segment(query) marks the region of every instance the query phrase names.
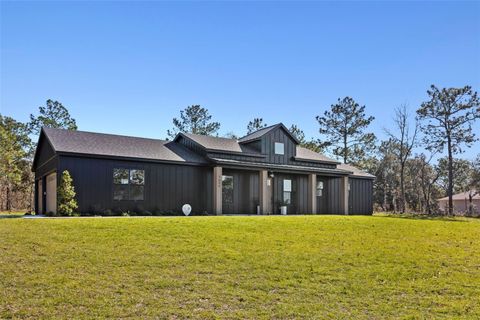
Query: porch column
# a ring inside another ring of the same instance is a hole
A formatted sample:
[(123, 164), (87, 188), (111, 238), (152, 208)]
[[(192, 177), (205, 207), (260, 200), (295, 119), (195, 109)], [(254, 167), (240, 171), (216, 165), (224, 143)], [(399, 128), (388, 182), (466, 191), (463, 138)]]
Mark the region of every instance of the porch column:
[(342, 193), (341, 197), (343, 213), (348, 216), (349, 212), (349, 179), (347, 175), (346, 177), (342, 177), (342, 183), (341, 187)]
[(308, 213), (315, 214), (317, 213), (317, 203), (316, 190), (317, 178), (316, 174), (309, 174), (308, 177), (308, 193), (307, 197), (308, 205), (307, 207)]
[(268, 176), (268, 171), (266, 170), (260, 170), (259, 173), (259, 198), (260, 214), (264, 215), (268, 213), (268, 188), (267, 184)]
[(221, 215), (222, 213), (222, 167), (214, 167), (213, 170), (213, 203), (213, 213), (216, 215)]

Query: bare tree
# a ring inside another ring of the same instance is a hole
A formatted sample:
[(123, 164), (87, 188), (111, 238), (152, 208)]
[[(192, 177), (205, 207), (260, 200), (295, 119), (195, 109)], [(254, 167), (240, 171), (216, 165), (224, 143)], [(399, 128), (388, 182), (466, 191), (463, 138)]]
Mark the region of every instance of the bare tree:
[(394, 121), (397, 132), (393, 132), (387, 129), (384, 129), (398, 148), (395, 153), (400, 167), (400, 208), (401, 212), (404, 213), (406, 209), (405, 184), (405, 165), (412, 152), (412, 150), (416, 144), (417, 133), (419, 127), (417, 119), (412, 129), (409, 122), (410, 120), (410, 116), (406, 104), (403, 104), (396, 108), (395, 111)]

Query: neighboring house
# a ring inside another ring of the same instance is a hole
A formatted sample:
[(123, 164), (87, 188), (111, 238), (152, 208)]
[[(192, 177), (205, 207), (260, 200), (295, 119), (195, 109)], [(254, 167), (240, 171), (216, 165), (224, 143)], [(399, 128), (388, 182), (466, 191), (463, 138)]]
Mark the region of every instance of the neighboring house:
[[(456, 213), (469, 213), (470, 203), (470, 198), (472, 198), (473, 214), (480, 214), (480, 192), (477, 193), (475, 190), (464, 192), (453, 195), (453, 211)], [(448, 211), (448, 196), (443, 198), (437, 199), (438, 204), (440, 211), (444, 212)]]
[(100, 213), (105, 210), (124, 211), (179, 212), (183, 204), (191, 204), (193, 213), (224, 214), (279, 214), (281, 205), (286, 205), (288, 214), (316, 213), (321, 214), (372, 214), (372, 189), (374, 176), (299, 146), (299, 142), (282, 123), (256, 131), (238, 140), (184, 133), (178, 134), (173, 141), (167, 141), (88, 132), (42, 128), (32, 168), (35, 173), (36, 213), (55, 212), (57, 207), (56, 192), (61, 172), (68, 170), (72, 176), (80, 212)]

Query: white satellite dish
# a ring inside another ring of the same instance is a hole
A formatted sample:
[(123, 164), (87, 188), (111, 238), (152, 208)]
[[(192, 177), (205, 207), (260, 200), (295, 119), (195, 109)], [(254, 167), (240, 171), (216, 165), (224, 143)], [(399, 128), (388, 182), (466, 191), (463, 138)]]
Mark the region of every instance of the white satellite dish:
[(190, 205), (189, 204), (185, 204), (182, 206), (182, 210), (185, 216), (188, 216), (191, 212), (192, 209)]

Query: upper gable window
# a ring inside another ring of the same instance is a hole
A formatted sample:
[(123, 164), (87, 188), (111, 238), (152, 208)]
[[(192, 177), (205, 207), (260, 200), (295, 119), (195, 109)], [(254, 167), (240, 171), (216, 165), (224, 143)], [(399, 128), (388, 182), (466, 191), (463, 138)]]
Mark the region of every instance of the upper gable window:
[(284, 155), (284, 143), (275, 142), (275, 154), (278, 155)]

